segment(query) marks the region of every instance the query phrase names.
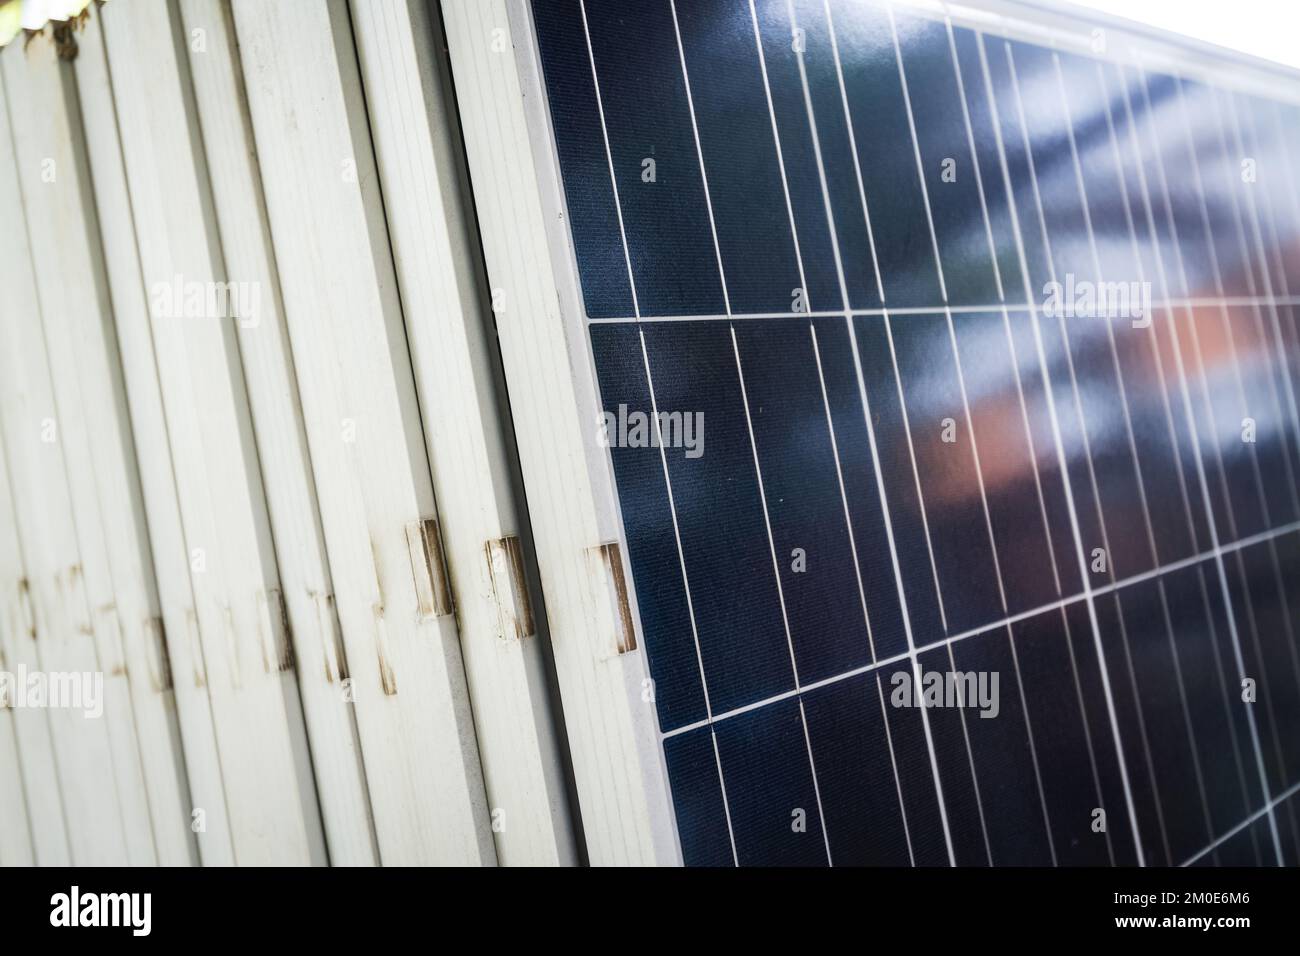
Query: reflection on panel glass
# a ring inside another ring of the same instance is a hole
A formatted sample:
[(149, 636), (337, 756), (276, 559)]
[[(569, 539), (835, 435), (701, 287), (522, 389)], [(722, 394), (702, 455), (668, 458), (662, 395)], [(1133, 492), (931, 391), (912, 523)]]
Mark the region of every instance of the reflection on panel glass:
[(1300, 856), (1300, 412), (1300, 183), (1300, 111), (1292, 104), (972, 30), (897, 7), (847, 0), (656, 0), (633, 4), (534, 0), (534, 12), (581, 288), (683, 855), (692, 864), (1294, 864)]

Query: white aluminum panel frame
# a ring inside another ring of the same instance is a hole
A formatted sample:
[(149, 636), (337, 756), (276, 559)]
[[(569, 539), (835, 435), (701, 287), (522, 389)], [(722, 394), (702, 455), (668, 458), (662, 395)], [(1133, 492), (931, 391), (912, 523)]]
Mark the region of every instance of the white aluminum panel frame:
[(498, 399), (495, 348), (485, 329), (489, 309), (475, 266), (480, 254), (476, 228), (464, 207), (462, 159), (454, 103), (449, 103), (440, 25), (424, 0), (351, 0), (351, 10), (401, 298), (452, 582), (467, 676), (500, 861), (506, 865), (572, 865), (577, 858), (556, 720), (551, 703), (543, 634), (520, 634), (513, 625), (528, 599), (519, 564), (503, 560), (505, 583), (493, 586), (493, 543), (517, 536), (519, 518), (508, 462), (506, 409)]
[(375, 865), (378, 859), (354, 713), (342, 684), (347, 674), (299, 398), (256, 156), (229, 6), (219, 0), (182, 0), (180, 9), (220, 236), (229, 280), (258, 290), (256, 314), (239, 317), (237, 331), (274, 538), (283, 600), (288, 617), (330, 861), (339, 865)]
[[(106, 709), (118, 759), (119, 796), (130, 815), (126, 834), (131, 863), (181, 865), (191, 862), (195, 847), (189, 827), (189, 803), (166, 653), (162, 638), (133, 441), (102, 254), (80, 108), (71, 64), (61, 59), (44, 33), (6, 64), (6, 88), (24, 107), (10, 116), (20, 165), (33, 257), (40, 264), (58, 262), (59, 268), (38, 268), (36, 276), (50, 369), (65, 445), (77, 532), (105, 685)], [(55, 181), (48, 184), (38, 172), (44, 162), (52, 162)]]
[[(521, 0), (443, 0), (442, 12), (510, 400), (572, 756), (573, 768), (590, 861), (597, 865), (679, 864), (681, 859), (654, 712), (640, 697), (649, 674), (640, 637), (635, 651), (620, 653), (620, 622), (603, 561), (592, 560), (605, 543), (617, 541), (627, 554), (607, 452), (596, 445), (597, 394), (550, 136), (529, 7)], [(639, 626), (634, 593), (627, 589), (633, 620)]]
[(381, 860), (387, 864), (492, 864), (496, 856), (455, 618), (439, 583), (445, 579), (434, 497), (346, 2), (342, 0), (287, 0), (272, 5), (236, 0), (233, 11), (328, 553), (354, 691), (356, 714), (370, 789)]
[[(0, 818), (7, 822), (0, 830), (0, 866), (27, 866), (50, 863), (66, 864), (68, 857), (60, 794), (46, 714), (41, 709), (18, 709), (10, 705), (0, 706), (0, 766), (13, 768), (0, 776)], [(0, 671), (13, 673), (12, 667), (27, 650), (16, 647), (18, 641), (32, 641), (27, 578), (23, 568), (3, 441), (0, 441)], [(0, 256), (9, 252), (0, 241)]]
[[(149, 307), (142, 277), (98, 7), (92, 5), (82, 26), (75, 71), (82, 108), (82, 121), (91, 163), (91, 173), (131, 423), (151, 553), (158, 629), (164, 637), (188, 784), (187, 829), (194, 807), (206, 808), (205, 829), (191, 837), (197, 845), (194, 861), (209, 865), (232, 865), (234, 858), (225, 812), (225, 797), (207, 688), (191, 677), (203, 672), (189, 568), (149, 320)], [(178, 674), (191, 679), (173, 680)]]
[[(6, 292), (0, 322), (0, 420), (20, 546), (31, 595), (32, 642), (20, 636), (9, 644), (13, 662), (34, 671), (94, 674), (102, 671), (82, 572), (62, 435), (62, 427), (49, 375), (36, 278), (18, 176), (0, 180), (0, 219), (12, 226), (3, 231), (0, 280)], [(62, 820), (67, 832), (67, 861), (74, 865), (124, 865), (128, 859), (112, 744), (106, 719), (89, 718), (70, 708), (47, 708), (52, 755), (62, 798)], [(7, 84), (0, 80), (0, 155), (19, 168), (11, 134)], [(2, 52), (4, 61), (23, 55), (15, 45)], [(57, 833), (42, 833), (39, 839), (57, 840)]]
[(278, 599), (278, 572), (234, 321), (227, 318), (159, 316), (163, 286), (195, 282), (201, 290), (227, 281), (177, 7), (119, 3), (100, 8), (144, 283), (150, 293), (151, 325), (193, 588), (203, 671), (175, 677), (204, 683), (212, 705), (235, 862), (242, 865), (324, 863), (326, 852), (298, 687)]

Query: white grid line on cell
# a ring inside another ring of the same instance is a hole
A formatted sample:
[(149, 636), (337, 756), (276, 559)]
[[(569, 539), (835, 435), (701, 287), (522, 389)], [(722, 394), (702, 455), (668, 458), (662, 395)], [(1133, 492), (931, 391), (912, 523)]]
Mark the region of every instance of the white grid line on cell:
[[(1036, 617), (1061, 610), (1086, 601), (1089, 597), (1082, 591), (917, 647), (915, 651), (910, 650), (809, 683), (712, 716), (711, 720), (696, 721), (662, 733), (661, 737), (670, 738), (713, 724), (807, 693), (908, 660), (917, 655), (944, 648), (948, 645), (1010, 627)], [(1187, 569), (1229, 554), (1247, 549), (1284, 535), (1300, 533), (1300, 520), (1244, 538), (1160, 567), (1151, 569), (1092, 589), (1092, 596), (1101, 597)]]
[(1228, 841), (1252, 824), (1267, 815), (1271, 817), (1278, 805), (1288, 800), (1300, 792), (1300, 783), (1284, 791), (1277, 797), (1269, 800), (1266, 805), (1253, 813), (1230, 830), (1186, 859), (1180, 866), (1185, 867), (1190, 866)]
[[(846, 310), (808, 310), (810, 311), (734, 313), (730, 314), (635, 315), (587, 318), (592, 325), (643, 322), (662, 323), (720, 321), (750, 321), (821, 318), (843, 318)], [(846, 311), (853, 316), (890, 316), (894, 318), (941, 313), (946, 306), (956, 313), (996, 313), (1005, 308), (1014, 311), (1026, 311), (1043, 307), (1038, 299), (1030, 302), (1012, 300), (1000, 303), (976, 303), (968, 304), (953, 302), (921, 306), (897, 306), (874, 308), (854, 308)], [(1206, 309), (1225, 307), (1248, 307), (1270, 304), (1264, 297), (1238, 296), (1212, 296), (1152, 299), (1150, 306), (1153, 310), (1166, 311), (1185, 308)], [(1300, 306), (1300, 295), (1274, 296), (1272, 301), (1278, 306)], [(1092, 321), (1081, 316), (1072, 321)]]

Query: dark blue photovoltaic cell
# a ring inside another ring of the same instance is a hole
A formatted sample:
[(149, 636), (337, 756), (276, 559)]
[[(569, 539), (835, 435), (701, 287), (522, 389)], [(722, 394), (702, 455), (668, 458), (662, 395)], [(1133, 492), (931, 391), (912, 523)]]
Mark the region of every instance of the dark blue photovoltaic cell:
[[(1057, 583), (1061, 570), (1054, 569), (1048, 512), (1035, 479), (1033, 434), (1027, 403), (1022, 408), (1014, 382), (1008, 382), (1003, 372), (1013, 363), (1011, 321), (1009, 313), (953, 313), (953, 323), (970, 411), (973, 445), (979, 449), (981, 484), (986, 498), (998, 562), (997, 572), (1006, 594), (1008, 613), (1021, 613), (1040, 607), (1059, 597), (1062, 592)], [(1069, 550), (1063, 550), (1063, 557), (1070, 558)], [(1068, 524), (1061, 525), (1068, 534)]]
[(1237, 573), (1231, 576), (1233, 606), (1237, 611), (1237, 626), (1246, 663), (1245, 673), (1257, 680), (1258, 706), (1254, 709), (1271, 793), (1279, 793), (1300, 783), (1300, 735), (1294, 731), (1300, 724), (1300, 671), (1296, 663), (1296, 626), (1299, 621), (1295, 612), (1296, 596), (1283, 589), (1283, 584), (1294, 585), (1297, 568), (1294, 545), (1283, 538), (1275, 542), (1251, 546), (1238, 552)]
[(650, 370), (660, 411), (704, 412), (704, 453), (689, 459), (683, 449), (674, 449), (667, 462), (682, 539), (682, 553), (691, 590), (708, 694), (715, 714), (794, 689), (794, 675), (754, 461), (731, 330), (725, 321), (644, 326)]
[(1144, 582), (1112, 595), (1098, 603), (1107, 660), (1115, 662), (1111, 667), (1113, 694), (1130, 777), (1142, 825), (1141, 834), (1146, 855), (1154, 864), (1175, 865), (1212, 841), (1214, 836), (1202, 794), (1205, 784), (1188, 731), (1188, 709), (1203, 702), (1186, 700), (1180, 683), (1169, 679), (1178, 669), (1171, 632), (1164, 617), (1159, 582)]
[[(1009, 208), (1007, 216), (1013, 239), (1018, 236), (1017, 266), (1034, 302), (1042, 301), (1044, 285), (1051, 280), (1051, 267), (1042, 241), (1032, 162), (1026, 130), (1022, 120), (1023, 104), (1009, 57), (1009, 44), (1004, 41), (974, 36), (969, 44), (974, 50), (965, 54), (962, 63), (966, 76), (980, 69), (982, 86), (969, 86), (967, 93), (967, 101), (976, 101), (975, 93), (983, 89), (984, 97), (980, 102), (988, 106), (988, 135), (993, 137), (993, 148), (999, 150), (998, 161), (1002, 167), (1003, 199)], [(961, 49), (961, 34), (957, 38)]]
[[(666, 731), (704, 719), (707, 713), (685, 587), (664, 476), (663, 459), (658, 448), (619, 446), (615, 435), (609, 436), (616, 478), (624, 494), (621, 511), (626, 535), (638, 544), (628, 555), (635, 580), (654, 582), (654, 586), (637, 592), (640, 620), (650, 649), (649, 659), (661, 729)], [(603, 403), (614, 424), (629, 414), (652, 409), (638, 328), (628, 325), (593, 325), (590, 332)]]
[(928, 520), (925, 535), (933, 557), (949, 633), (964, 632), (1004, 616), (998, 589), (998, 575), (980, 495), (980, 487), (970, 429), (966, 420), (960, 377), (952, 347), (951, 329), (944, 315), (929, 313), (884, 320), (889, 326), (910, 427), (910, 437)]
[[(1204, 420), (1210, 422), (1205, 441), (1212, 451), (1206, 466), (1214, 470), (1215, 524), (1222, 529), (1221, 539), (1230, 540), (1253, 536), (1263, 531), (1266, 523), (1262, 501), (1257, 491), (1255, 461), (1250, 447), (1241, 440), (1243, 422), (1248, 410), (1241, 401), (1235, 371), (1227, 354), (1226, 315), (1215, 309), (1199, 309), (1194, 312), (1184, 334), (1192, 342), (1186, 360), (1196, 378), (1192, 386)], [(1212, 344), (1218, 359), (1211, 364), (1200, 346)]]
[(1190, 517), (1204, 511), (1190, 497), (1193, 485), (1189, 484), (1187, 463), (1181, 459), (1176, 443), (1180, 439), (1175, 430), (1171, 397), (1161, 386), (1156, 320), (1153, 315), (1147, 328), (1136, 328), (1129, 322), (1118, 320), (1113, 323), (1114, 349), (1112, 356), (1121, 367), (1117, 377), (1124, 389), (1128, 412), (1126, 425), (1140, 469), (1139, 477), (1154, 540), (1155, 556), (1159, 564), (1185, 559), (1202, 550), (1197, 545), (1209, 543), (1203, 524)]
[(907, 611), (916, 645), (925, 644), (943, 637), (943, 626), (911, 460), (899, 392), (898, 376), (894, 370), (885, 318), (872, 316), (854, 318), (854, 328), (860, 351), (866, 400), (876, 438), (883, 480), (890, 508), (895, 548), (904, 586)]
[(1228, 151), (1218, 112), (1217, 97), (1212, 89), (1196, 82), (1180, 80), (1178, 86), (1184, 110), (1189, 118), (1195, 118), (1189, 133), (1191, 152), (1194, 158), (1193, 173), (1205, 204), (1212, 211), (1210, 245), (1213, 251), (1212, 270), (1224, 294), (1231, 296), (1250, 296), (1258, 278), (1242, 240), (1237, 184), (1241, 182), (1238, 157)]
[(786, 186), (789, 191), (806, 291), (807, 309), (812, 312), (844, 308), (831, 233), (820, 184), (820, 171), (799, 69), (799, 57), (792, 42), (793, 29), (788, 9), (783, 4), (764, 4), (757, 8), (763, 62), (767, 75), (773, 115), (778, 131)]
[(830, 7), (852, 124), (856, 134), (857, 153), (884, 290), (885, 304), (892, 307), (927, 306), (940, 301), (940, 286), (921, 185), (917, 177), (914, 153), (906, 145), (910, 139), (907, 112), (889, 19), (884, 9), (873, 4), (858, 4), (845, 0), (832, 0)]
[(1024, 272), (1021, 267), (1002, 169), (1002, 164), (989, 90), (983, 72), (976, 34), (966, 28), (952, 27), (952, 41), (957, 61), (957, 80), (964, 91), (972, 145), (980, 178), (979, 185), (996, 254), (996, 270), (1006, 302), (1025, 303)]
[[(1074, 604), (1064, 612), (1049, 612), (1012, 625), (1012, 630), (1028, 722), (1033, 731), (1039, 778), (1050, 824), (1051, 843), (1059, 865), (1104, 865), (1135, 862), (1113, 741), (1105, 713), (1104, 699), (1093, 695), (1096, 658), (1086, 609)], [(1094, 830), (1094, 810), (1105, 810), (1105, 830)]]
[(744, 324), (736, 329), (740, 360), (744, 371), (754, 436), (767, 497), (767, 511), (779, 566), (784, 608), (802, 683), (811, 683), (856, 668), (873, 661), (863, 596), (858, 587), (858, 566), (838, 478), (834, 441), (820, 384), (822, 380), (811, 327), (804, 319)]
[(901, 789), (906, 821), (906, 829), (915, 866), (946, 866), (950, 863), (943, 825), (943, 813), (939, 804), (939, 795), (934, 786), (934, 767), (929, 757), (925, 734), (923, 713), (920, 709), (890, 706), (891, 695), (894, 689), (887, 681), (896, 669), (887, 668), (877, 672), (881, 678), (886, 702), (889, 729), (888, 742), (892, 747), (896, 767), (897, 787)]
[(730, 866), (734, 864), (725, 805), (711, 728), (703, 727), (665, 740), (664, 749), (685, 864), (689, 866)]
[(738, 859), (741, 865), (824, 865), (828, 862), (826, 844), (799, 702), (792, 699), (738, 716), (719, 725), (716, 730), (719, 759), (727, 784), (727, 795)]
[(683, 3), (678, 10), (682, 49), (691, 81), (700, 148), (709, 185), (711, 206), (732, 313), (792, 311), (797, 288), (802, 286), (787, 211), (758, 50), (749, 12), (745, 4), (715, 3)]
[[(934, 745), (955, 863), (959, 866), (988, 866), (991, 862), (985, 831), (983, 811), (972, 758), (966, 747), (966, 716), (962, 710), (955, 708), (935, 708), (927, 714)], [(952, 669), (947, 648), (939, 648), (920, 654), (919, 661), (923, 672), (943, 673)], [(893, 673), (908, 672), (908, 667), (904, 664)]]
[[(535, 21), (601, 407), (607, 418), (700, 416), (699, 445), (649, 445), (612, 432), (610, 454), (683, 858), (688, 865), (1300, 865), (1300, 693), (1300, 304), (1300, 107), (996, 35), (866, 0), (651, 0), (636, 4), (535, 0)], [(917, 672), (997, 680), (996, 717), (980, 717), (981, 705), (913, 707), (897, 697)]]
[(838, 478), (843, 481), (858, 559), (858, 569), (867, 601), (871, 644), (877, 660), (907, 652), (907, 641), (880, 498), (877, 492), (877, 473), (852, 350), (850, 327), (844, 319), (817, 319), (812, 323), (817, 333), (826, 398), (831, 410), (839, 468)]
[[(1148, 140), (1146, 151), (1151, 162), (1155, 164), (1155, 179), (1166, 193), (1176, 234), (1170, 252), (1179, 262), (1180, 294), (1189, 297), (1213, 296), (1217, 290), (1215, 254), (1212, 243), (1204, 230), (1202, 207), (1203, 195), (1198, 186), (1197, 177), (1189, 174), (1199, 169), (1199, 162), (1194, 167), (1188, 139), (1189, 119), (1178, 81), (1172, 77), (1151, 73), (1144, 80), (1135, 79), (1137, 102), (1134, 107), (1139, 114), (1139, 121), (1146, 119)], [(1159, 149), (1151, 148), (1154, 142), (1159, 142)]]
[[(843, 269), (849, 307), (855, 309), (880, 307), (878, 276), (865, 197), (855, 161), (854, 136), (849, 126), (841, 90), (841, 72), (837, 67), (837, 48), (822, 0), (794, 0), (795, 23), (791, 31), (793, 47), (796, 37), (801, 39), (805, 49), (803, 60), (807, 83), (807, 100), (811, 107), (826, 180), (825, 194), (830, 204), (835, 237)], [(770, 10), (784, 5), (766, 1), (763, 8)]]
[(1092, 266), (1087, 275), (1103, 282), (1132, 283), (1140, 279), (1137, 267), (1140, 261), (1134, 256), (1123, 201), (1124, 184), (1119, 181), (1116, 145), (1109, 113), (1108, 90), (1103, 84), (1101, 66), (1097, 61), (1069, 54), (1056, 54), (1063, 104), (1071, 123), (1086, 225), (1086, 232), (1092, 252), (1088, 259)]
[(633, 314), (630, 284), (620, 238), (618, 215), (600, 123), (600, 115), (591, 70), (569, 69), (570, 64), (586, 61), (587, 55), (580, 10), (576, 3), (539, 3), (535, 5), (535, 17), (545, 69), (553, 87), (550, 96), (561, 163), (565, 169), (564, 188), (577, 255), (583, 266), (580, 277), (587, 312), (590, 317), (628, 316)]
[[(1214, 572), (1219, 569), (1214, 562), (1203, 562), (1201, 568), (1206, 577), (1211, 634), (1217, 646), (1219, 659), (1223, 661), (1228, 702), (1226, 711), (1233, 730), (1236, 745), (1232, 769), (1235, 770), (1236, 754), (1240, 753), (1242, 767), (1240, 781), (1245, 803), (1251, 807), (1258, 807), (1263, 800), (1261, 762), (1251, 762), (1254, 746), (1240, 679), (1235, 685), (1231, 681), (1241, 673), (1234, 665), (1234, 642), (1231, 618), (1220, 591), (1214, 591)], [(1234, 564), (1225, 562), (1224, 569), (1229, 579), (1241, 569)], [(1229, 582), (1229, 597), (1231, 600), (1232, 586)]]
[[(1213, 591), (1215, 567), (1203, 564), (1171, 573), (1160, 580), (1165, 588), (1181, 677), (1188, 704), (1187, 715), (1196, 744), (1214, 834), (1226, 833), (1258, 804), (1258, 782), (1247, 775), (1250, 752), (1246, 714), (1236, 686), (1229, 641), (1219, 631), (1221, 624), (1215, 620), (1213, 607), (1222, 608), (1217, 591)], [(1150, 675), (1149, 682), (1158, 687), (1164, 678), (1158, 673)], [(1220, 773), (1205, 772), (1218, 764), (1224, 768)]]
[[(1063, 325), (1054, 319), (1027, 319), (1026, 334), (1032, 343), (1035, 333), (1042, 339), (1042, 361), (1046, 368), (1042, 383), (1059, 427), (1061, 444), (1067, 457), (1068, 484), (1074, 491), (1073, 498), (1082, 550), (1087, 557), (1089, 578), (1093, 584), (1105, 584), (1110, 578), (1109, 572), (1115, 560), (1113, 552), (1102, 565), (1095, 559), (1098, 553), (1106, 554), (1109, 529), (1103, 525), (1101, 508), (1104, 503), (1098, 492), (1099, 485), (1091, 460), (1084, 403), (1073, 383), (1077, 378), (1071, 374), (1072, 359)], [(1121, 536), (1130, 537), (1140, 533), (1140, 529), (1125, 527)], [(1125, 560), (1130, 561), (1133, 553), (1125, 551)]]
[[(643, 315), (722, 314), (724, 303), (696, 148), (671, 11), (665, 3), (648, 3), (629, 10), (616, 3), (590, 3), (586, 15), (624, 223), (637, 299)], [(560, 68), (566, 74), (591, 69), (591, 60), (573, 59)], [(574, 8), (573, 0), (547, 0), (540, 6)]]
[[(885, 729), (887, 687), (876, 674), (863, 674), (808, 693), (804, 699), (809, 736), (812, 743), (829, 840), (835, 846), (835, 865), (910, 865), (909, 832), (894, 773), (894, 747)], [(859, 728), (857, 734), (843, 734), (843, 727)]]
[(981, 795), (981, 804), (992, 864), (1051, 865), (1053, 849), (1048, 827), (1049, 815), (1037, 785), (1035, 740), (1021, 703), (1022, 684), (1006, 627), (952, 645), (953, 663), (958, 671), (999, 675), (997, 716), (981, 717), (978, 711), (957, 711), (966, 715), (966, 728)]
[(949, 304), (985, 305), (998, 301), (998, 291), (980, 202), (979, 185), (970, 156), (970, 147), (963, 115), (963, 106), (946, 31), (943, 24), (899, 14), (897, 22), (910, 103), (916, 127), (922, 168)]
[(1088, 461), (1087, 483), (1080, 487), (1090, 498), (1100, 517), (1101, 538), (1087, 550), (1104, 549), (1107, 572), (1094, 577), (1126, 578), (1150, 570), (1156, 564), (1142, 506), (1142, 490), (1133, 456), (1123, 404), (1119, 399), (1121, 385), (1115, 364), (1115, 356), (1103, 333), (1094, 328), (1084, 331), (1078, 322), (1061, 321), (1057, 324), (1067, 353), (1064, 378), (1082, 398), (1082, 425), (1080, 437)]
[[(1014, 370), (1007, 382), (1005, 368), (1001, 374), (1004, 390), (1016, 392), (1017, 405), (1023, 402), (1023, 417), (1027, 419), (1035, 467), (1021, 480), (1033, 483), (1035, 493), (1041, 493), (1041, 510), (1045, 514), (1054, 561), (1051, 565), (1054, 583), (1059, 576), (1061, 594), (1077, 594), (1081, 588), (1081, 579), (1069, 514), (1069, 506), (1059, 460), (1056, 454), (1049, 395), (1036, 355), (1033, 320), (1027, 311), (1008, 311), (1007, 317), (1011, 333), (1011, 359)], [(1075, 503), (1084, 540), (1098, 540), (1090, 531), (1095, 525), (1095, 514), (1085, 506)], [(1065, 418), (1058, 409), (1058, 416)]]
[[(1003, 48), (989, 59), (1004, 63), (1008, 85), (998, 90), (999, 109), (1011, 115), (1026, 149), (1027, 175), (1021, 185), (1031, 191), (1021, 202), (1022, 213), (1034, 218), (1029, 228), (1021, 227), (1026, 241), (1041, 241), (1047, 273), (1035, 276), (1033, 294), (1039, 302), (1045, 301), (1047, 280), (1064, 282), (1071, 272), (1081, 279), (1096, 280), (1096, 270), (1082, 206), (1071, 141), (1071, 131), (1060, 79), (1052, 51), (1023, 42), (995, 43), (990, 46)], [(1004, 130), (1004, 139), (1012, 139)]]

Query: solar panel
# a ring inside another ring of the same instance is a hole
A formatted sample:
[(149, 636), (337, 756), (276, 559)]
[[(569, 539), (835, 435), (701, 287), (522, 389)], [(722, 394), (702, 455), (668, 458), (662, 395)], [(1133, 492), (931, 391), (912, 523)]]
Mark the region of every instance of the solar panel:
[(1109, 54), (1104, 31), (1076, 24), (1073, 43), (907, 5), (827, 0), (620, 3), (534, 0), (532, 9), (569, 232), (639, 618), (681, 854), (687, 864), (1107, 865), (1296, 864), (1300, 858), (1300, 484), (1300, 327), (1300, 207), (1294, 173), (1300, 140), (1294, 76), (1274, 94)]

